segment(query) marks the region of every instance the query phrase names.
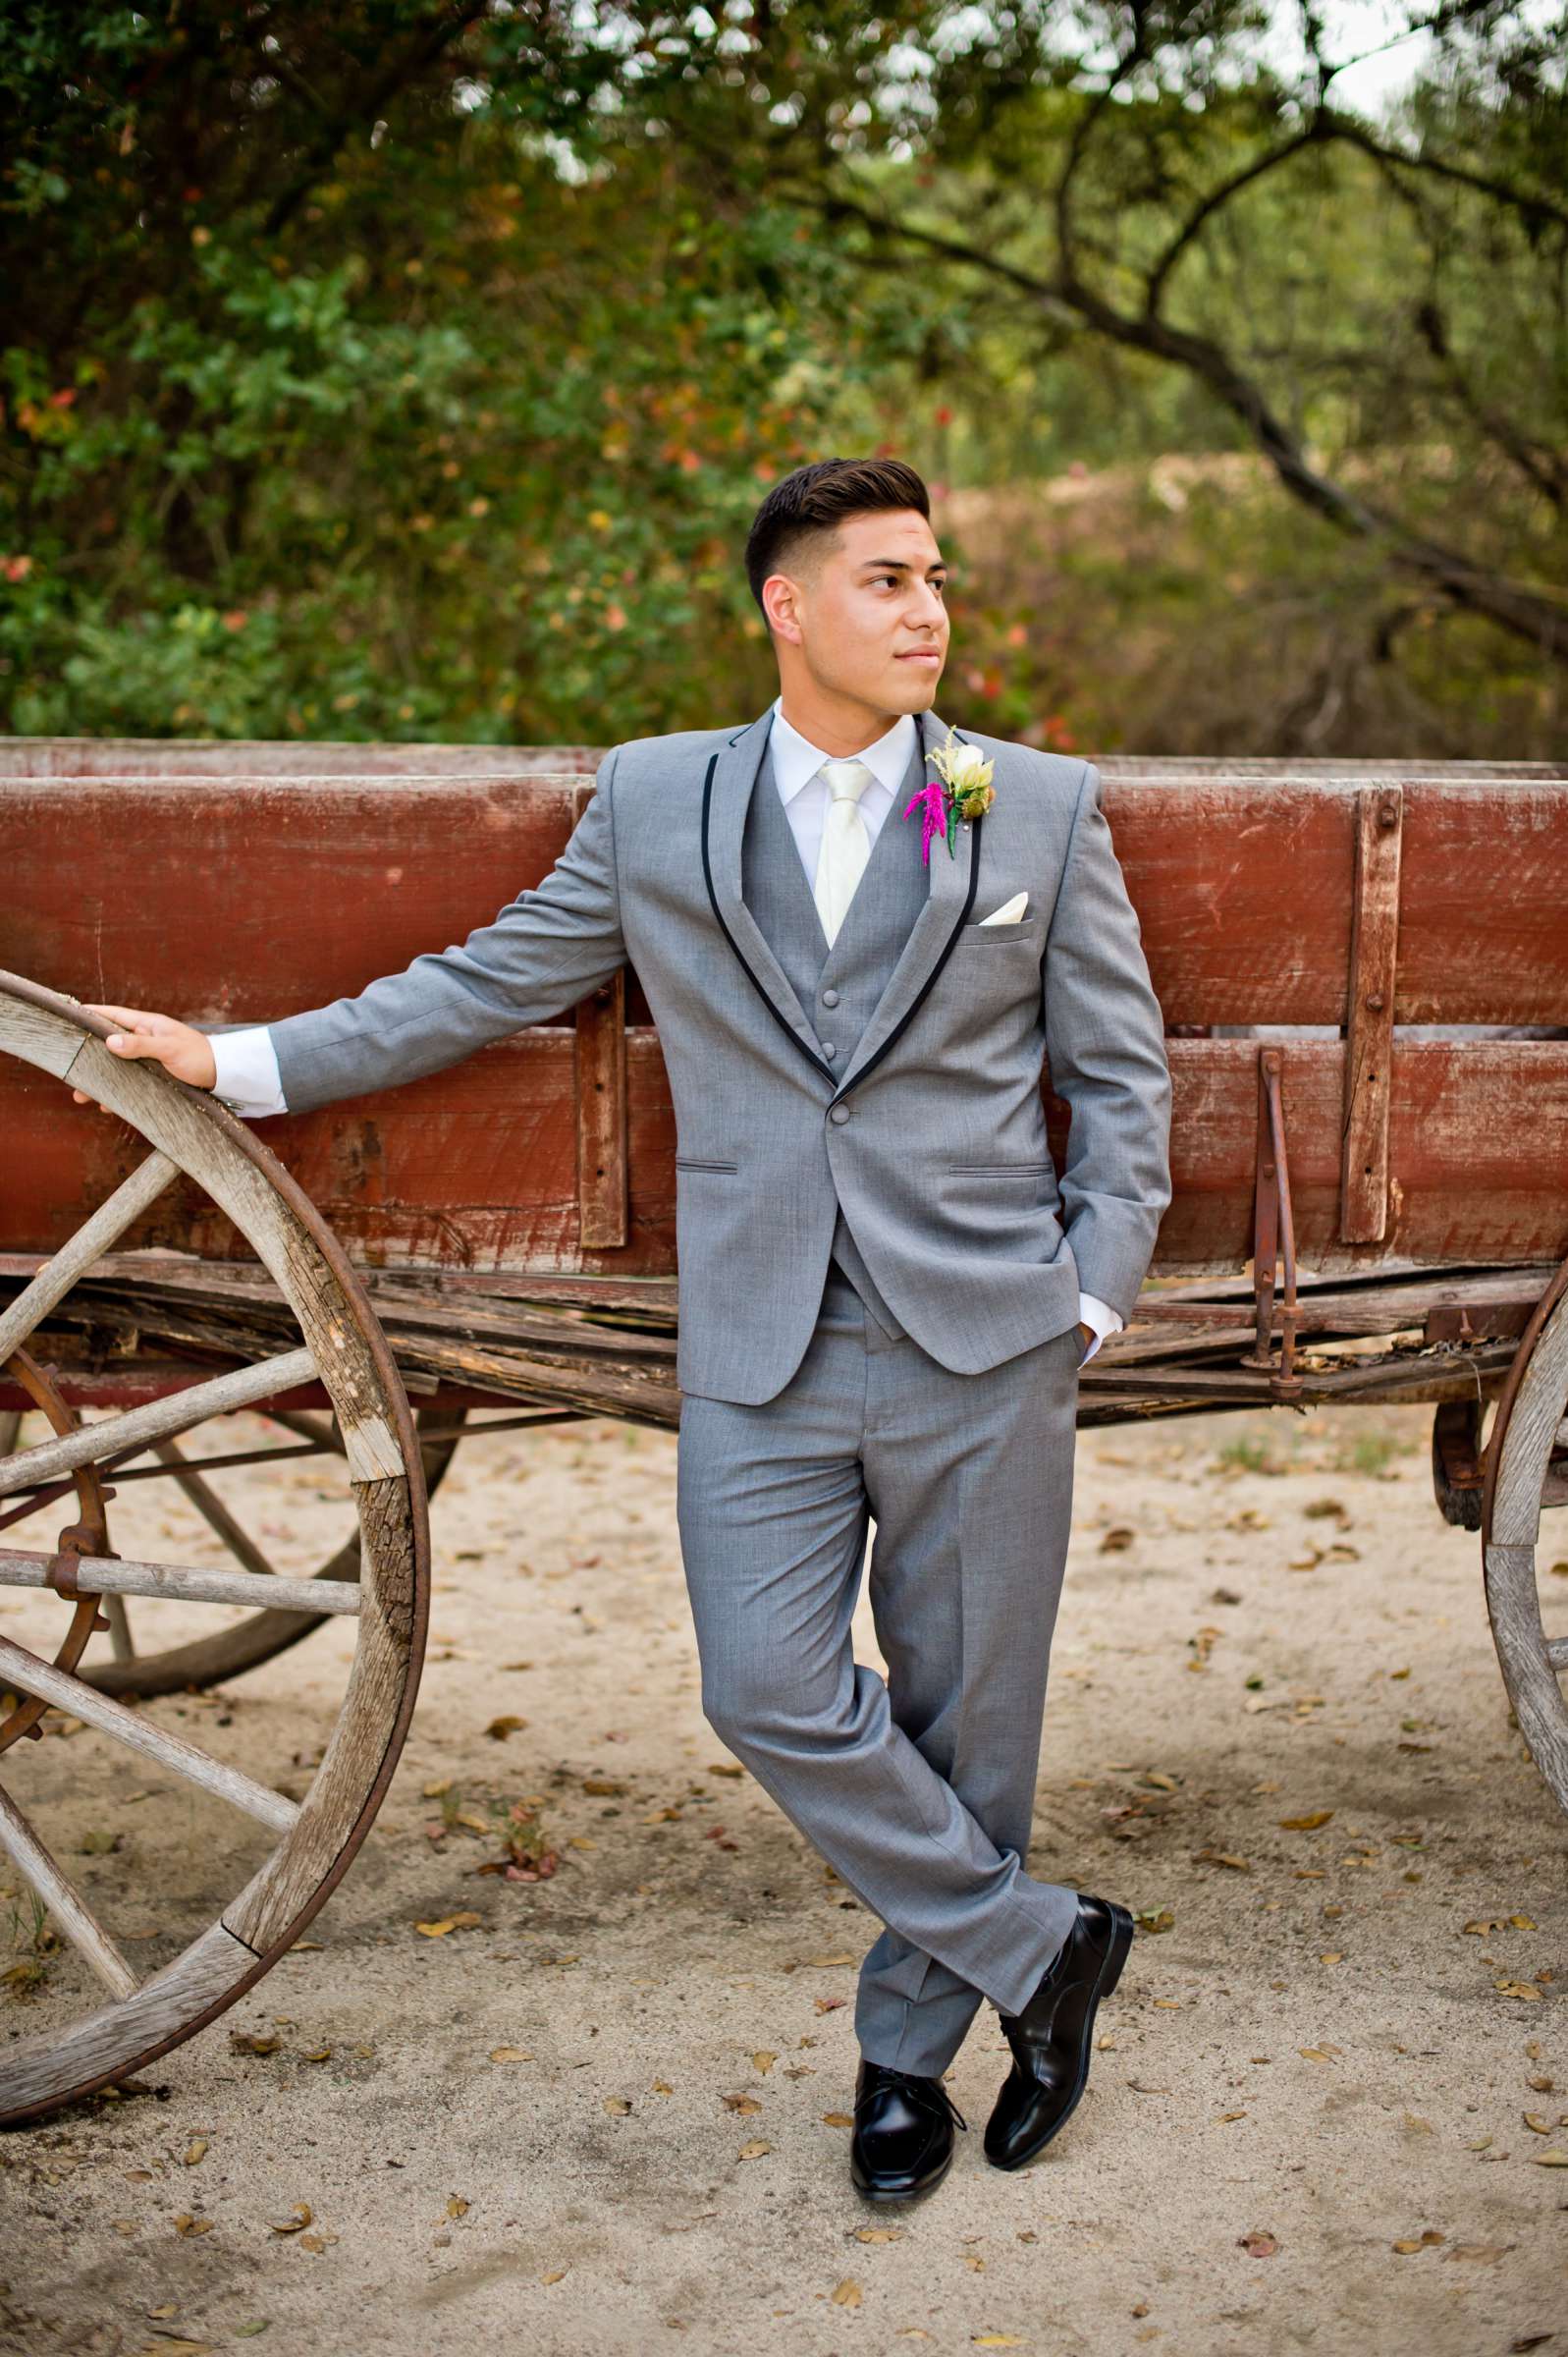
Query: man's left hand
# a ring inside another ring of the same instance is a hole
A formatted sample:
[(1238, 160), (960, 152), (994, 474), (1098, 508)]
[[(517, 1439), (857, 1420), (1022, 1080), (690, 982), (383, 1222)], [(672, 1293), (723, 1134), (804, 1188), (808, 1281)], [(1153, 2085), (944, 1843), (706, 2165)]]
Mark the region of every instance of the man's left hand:
[(1084, 1321), (1078, 1321), (1078, 1330), (1083, 1338), (1083, 1347), (1080, 1353), (1080, 1366), (1084, 1361), (1084, 1357), (1092, 1347), (1096, 1339), (1095, 1329)]

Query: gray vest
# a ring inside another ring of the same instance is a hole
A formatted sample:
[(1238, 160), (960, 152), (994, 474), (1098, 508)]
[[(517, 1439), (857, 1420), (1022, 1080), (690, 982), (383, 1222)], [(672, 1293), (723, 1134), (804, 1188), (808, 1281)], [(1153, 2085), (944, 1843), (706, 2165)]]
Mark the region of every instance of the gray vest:
[[(845, 1069), (928, 896), (929, 879), (920, 854), (921, 829), (916, 815), (902, 822), (903, 806), (924, 783), (923, 764), (914, 757), (878, 834), (837, 938), (830, 948), (768, 754), (764, 755), (746, 815), (742, 841), (742, 897), (801, 1003), (816, 1023), (819, 1041), (834, 1043), (836, 1069)], [(906, 1334), (870, 1277), (840, 1206), (838, 1210), (831, 1256), (872, 1314), (894, 1340)]]

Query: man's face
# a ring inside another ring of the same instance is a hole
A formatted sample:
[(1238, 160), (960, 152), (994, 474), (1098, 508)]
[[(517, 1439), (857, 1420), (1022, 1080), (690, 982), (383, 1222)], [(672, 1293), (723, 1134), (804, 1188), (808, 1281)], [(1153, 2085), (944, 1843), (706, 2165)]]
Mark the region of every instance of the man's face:
[(765, 590), (779, 634), (798, 648), (815, 685), (826, 691), (854, 698), (879, 712), (917, 712), (931, 707), (946, 656), (950, 624), (945, 601), (946, 568), (929, 521), (915, 511), (878, 511), (845, 519), (832, 536), (817, 536), (797, 571), (774, 576)]

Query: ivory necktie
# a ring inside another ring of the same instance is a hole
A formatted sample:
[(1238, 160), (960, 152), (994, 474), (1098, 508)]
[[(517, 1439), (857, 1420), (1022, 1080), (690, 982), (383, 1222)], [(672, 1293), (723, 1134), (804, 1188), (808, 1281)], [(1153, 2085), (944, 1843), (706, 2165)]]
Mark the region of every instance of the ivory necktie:
[(814, 884), (814, 899), (830, 947), (835, 941), (870, 854), (870, 840), (858, 798), (874, 778), (867, 765), (857, 760), (831, 760), (824, 763), (820, 773), (827, 781), (832, 798), (825, 822)]

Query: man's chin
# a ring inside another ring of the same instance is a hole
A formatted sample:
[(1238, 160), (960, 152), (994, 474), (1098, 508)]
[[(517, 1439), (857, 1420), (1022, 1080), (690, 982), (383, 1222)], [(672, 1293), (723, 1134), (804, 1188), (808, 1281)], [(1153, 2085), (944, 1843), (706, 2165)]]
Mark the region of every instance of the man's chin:
[(934, 704), (942, 677), (942, 668), (906, 661), (897, 661), (893, 667), (892, 686), (897, 690), (894, 709), (911, 714), (927, 710)]

